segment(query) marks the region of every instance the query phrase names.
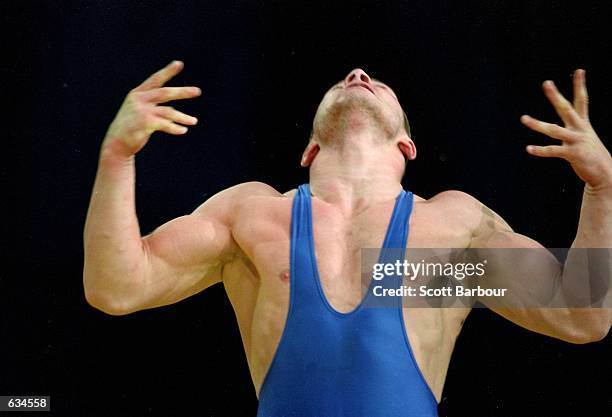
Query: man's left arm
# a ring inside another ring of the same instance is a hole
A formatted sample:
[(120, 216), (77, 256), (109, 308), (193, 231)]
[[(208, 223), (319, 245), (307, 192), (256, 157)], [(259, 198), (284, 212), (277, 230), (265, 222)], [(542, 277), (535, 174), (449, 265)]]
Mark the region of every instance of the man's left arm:
[[(594, 308), (587, 299), (597, 293), (599, 305), (609, 306), (611, 273), (612, 223), (612, 158), (590, 124), (588, 113), (588, 99), (583, 69), (574, 73), (574, 105), (562, 96), (550, 80), (543, 84), (544, 92), (563, 121), (565, 126), (542, 122), (526, 115), (521, 117), (521, 122), (529, 128), (562, 142), (558, 145), (542, 146), (528, 146), (527, 151), (534, 156), (562, 158), (569, 162), (577, 175), (585, 184), (577, 233), (564, 264), (559, 263), (554, 256), (534, 240), (514, 232), (501, 217), (481, 205), (478, 210), (482, 217), (473, 231), (470, 247), (482, 249), (481, 254), (488, 258), (486, 278), (481, 281), (486, 288), (508, 288), (506, 296), (495, 298), (479, 297), (478, 300), (497, 313), (527, 329), (573, 343), (585, 343), (603, 339), (609, 331), (612, 321), (612, 308)], [(545, 304), (556, 308), (544, 308)], [(523, 248), (517, 251), (509, 248)]]

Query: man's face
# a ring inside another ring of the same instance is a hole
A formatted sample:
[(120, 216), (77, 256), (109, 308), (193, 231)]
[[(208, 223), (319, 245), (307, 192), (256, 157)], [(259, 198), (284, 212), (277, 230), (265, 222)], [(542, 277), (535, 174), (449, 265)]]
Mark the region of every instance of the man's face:
[(362, 69), (354, 69), (341, 81), (332, 86), (325, 94), (316, 112), (313, 127), (314, 133), (322, 140), (336, 136), (342, 131), (349, 128), (360, 127), (379, 130), (376, 136), (385, 139), (394, 138), (404, 131), (404, 124), (403, 111), (397, 97), (391, 88), (382, 82), (371, 78)]

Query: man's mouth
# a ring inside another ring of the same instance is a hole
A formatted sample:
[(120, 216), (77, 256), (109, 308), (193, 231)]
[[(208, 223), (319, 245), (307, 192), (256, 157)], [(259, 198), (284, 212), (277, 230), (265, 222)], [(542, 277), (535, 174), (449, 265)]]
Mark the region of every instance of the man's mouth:
[(353, 83), (351, 84), (350, 84), (345, 87), (346, 89), (356, 87), (360, 87), (365, 89), (369, 91), (373, 94), (375, 95), (375, 93), (372, 87), (364, 83)]

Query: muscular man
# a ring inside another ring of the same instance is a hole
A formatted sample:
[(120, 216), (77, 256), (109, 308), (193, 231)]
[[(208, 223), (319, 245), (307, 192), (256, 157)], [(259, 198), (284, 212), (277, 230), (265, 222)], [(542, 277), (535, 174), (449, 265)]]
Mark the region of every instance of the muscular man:
[[(392, 88), (356, 68), (326, 92), (316, 112), (311, 139), (302, 156), (301, 165), (310, 169), (310, 183), (283, 194), (267, 184), (250, 181), (217, 193), (188, 215), (180, 216), (142, 237), (135, 209), (134, 157), (155, 130), (181, 136), (198, 120), (161, 103), (200, 96), (196, 87), (163, 87), (184, 65), (176, 60), (129, 92), (103, 142), (84, 233), (84, 290), (90, 305), (115, 316), (174, 303), (221, 282), (234, 308), (256, 393), (260, 399), (259, 416), (435, 416), (453, 347), (470, 308), (362, 308), (364, 296), (360, 266), (360, 249), (383, 247), (420, 248), (542, 248), (537, 242), (515, 232), (499, 216), (465, 193), (449, 190), (426, 200), (401, 188), (405, 167), (417, 155), (403, 111)], [(558, 145), (526, 148), (532, 156), (565, 158), (585, 184), (579, 226), (572, 248), (612, 248), (612, 158), (589, 123), (584, 71), (574, 73), (574, 103), (568, 102), (548, 80), (542, 88), (565, 124), (565, 128), (523, 116), (520, 121), (528, 127), (560, 141)], [(610, 329), (612, 309), (514, 308), (554, 286), (566, 297), (577, 280), (545, 250), (538, 263), (545, 266), (539, 277), (509, 294), (507, 302), (488, 307), (524, 328), (573, 343), (585, 343), (602, 339)], [(516, 288), (527, 268), (517, 264), (509, 272), (498, 269), (487, 278), (496, 286)]]

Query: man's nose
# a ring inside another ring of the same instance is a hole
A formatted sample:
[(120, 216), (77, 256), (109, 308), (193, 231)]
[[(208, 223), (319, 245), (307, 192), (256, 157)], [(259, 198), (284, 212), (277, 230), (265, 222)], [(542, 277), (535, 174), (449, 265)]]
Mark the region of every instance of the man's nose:
[(345, 84), (348, 84), (352, 82), (357, 80), (368, 84), (372, 81), (371, 80), (367, 73), (361, 69), (359, 68), (353, 70), (349, 73), (345, 79)]

